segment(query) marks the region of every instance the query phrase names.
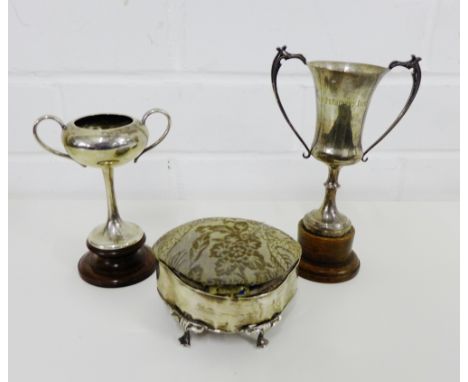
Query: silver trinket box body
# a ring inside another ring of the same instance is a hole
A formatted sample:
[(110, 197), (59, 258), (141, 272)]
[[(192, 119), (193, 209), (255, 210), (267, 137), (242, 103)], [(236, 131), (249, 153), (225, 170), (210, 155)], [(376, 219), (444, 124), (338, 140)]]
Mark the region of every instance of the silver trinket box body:
[(278, 323), (282, 312), (296, 292), (297, 270), (301, 252), (300, 245), (288, 235), (275, 228), (256, 221), (234, 218), (205, 218), (186, 223), (168, 232), (155, 243), (153, 250), (158, 261), (158, 291), (163, 300), (170, 306), (173, 315), (183, 327), (184, 334), (179, 340), (184, 345), (190, 345), (190, 332), (200, 333), (206, 330), (219, 333), (237, 333), (258, 334), (256, 346), (263, 347), (267, 342), (263, 332)]

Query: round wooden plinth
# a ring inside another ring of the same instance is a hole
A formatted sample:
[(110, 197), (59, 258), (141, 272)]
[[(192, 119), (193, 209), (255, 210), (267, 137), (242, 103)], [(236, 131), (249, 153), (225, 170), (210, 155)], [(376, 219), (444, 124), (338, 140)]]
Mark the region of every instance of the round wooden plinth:
[(352, 251), (352, 245), (355, 231), (353, 227), (348, 233), (340, 237), (327, 237), (317, 235), (308, 231), (301, 220), (298, 227), (298, 240), (302, 248), (302, 255), (298, 270), (299, 276), (309, 280), (327, 283), (336, 283), (346, 281), (352, 278), (359, 272), (360, 262), (354, 251)]
[(131, 285), (139, 282), (149, 277), (154, 271), (156, 267), (156, 259), (152, 251), (149, 247), (144, 245), (145, 241), (145, 235), (139, 242), (129, 247), (116, 250), (100, 250), (87, 243), (89, 250), (86, 254), (82, 256), (78, 264), (79, 273), (82, 279), (87, 282), (96, 286), (111, 288), (121, 287)]

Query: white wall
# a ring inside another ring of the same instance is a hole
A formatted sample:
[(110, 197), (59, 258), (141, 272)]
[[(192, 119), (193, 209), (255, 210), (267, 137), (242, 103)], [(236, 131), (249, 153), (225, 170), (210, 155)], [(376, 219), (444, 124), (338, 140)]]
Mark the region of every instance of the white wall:
[[(394, 59), (407, 60), (413, 53), (422, 57), (423, 78), (420, 92), (408, 114), (392, 134), (370, 156), (369, 161), (342, 170), (340, 197), (344, 200), (456, 200), (459, 196), (459, 8), (457, 0), (321, 0), (193, 1), (117, 0), (43, 1), (9, 0), (9, 181), (10, 195), (18, 197), (103, 198), (104, 189), (99, 172), (51, 155), (38, 146), (32, 135), (32, 123), (40, 114), (53, 113), (68, 121), (82, 115), (100, 112), (117, 112), (139, 117), (152, 106), (169, 110), (173, 118), (173, 129), (165, 142), (135, 165), (129, 164), (116, 170), (116, 185), (119, 198), (200, 199), (321, 199), (327, 168), (313, 159), (303, 160), (301, 146), (286, 126), (273, 97), (269, 72), (276, 46), (287, 44), (290, 52), (302, 52), (309, 60), (324, 59), (367, 62), (384, 66)], [(315, 121), (315, 99), (312, 79), (302, 64), (291, 61), (284, 65), (280, 74), (280, 91), (291, 118), (309, 142), (312, 138)], [(411, 84), (410, 73), (400, 69), (387, 75), (376, 92), (368, 114), (363, 145), (368, 145), (387, 127), (406, 100)], [(43, 124), (41, 132), (45, 140), (60, 147), (58, 126)], [(155, 134), (162, 122), (156, 118), (148, 123)]]

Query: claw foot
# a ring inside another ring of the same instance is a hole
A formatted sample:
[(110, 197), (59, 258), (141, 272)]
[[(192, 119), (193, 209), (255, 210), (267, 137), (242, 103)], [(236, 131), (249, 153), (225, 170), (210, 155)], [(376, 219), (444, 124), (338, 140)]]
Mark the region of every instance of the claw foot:
[(262, 331), (260, 331), (257, 338), (257, 342), (256, 346), (260, 348), (264, 348), (270, 342), (264, 336), (264, 332)]
[(188, 330), (186, 330), (183, 335), (179, 339), (180, 344), (186, 347), (190, 347), (191, 343), (191, 338), (190, 331)]

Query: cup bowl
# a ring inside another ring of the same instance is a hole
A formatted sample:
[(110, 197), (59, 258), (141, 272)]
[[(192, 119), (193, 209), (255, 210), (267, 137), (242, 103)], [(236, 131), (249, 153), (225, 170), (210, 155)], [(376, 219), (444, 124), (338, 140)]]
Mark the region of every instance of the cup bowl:
[(68, 123), (62, 133), (62, 142), (65, 149), (72, 159), (83, 165), (92, 167), (115, 166), (121, 165), (133, 160), (142, 153), (146, 146), (148, 141), (148, 131), (145, 125), (141, 121), (125, 115), (115, 114), (97, 114), (78, 118), (73, 121)]

